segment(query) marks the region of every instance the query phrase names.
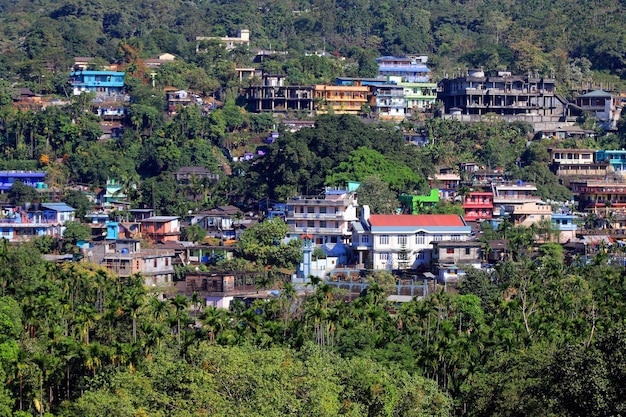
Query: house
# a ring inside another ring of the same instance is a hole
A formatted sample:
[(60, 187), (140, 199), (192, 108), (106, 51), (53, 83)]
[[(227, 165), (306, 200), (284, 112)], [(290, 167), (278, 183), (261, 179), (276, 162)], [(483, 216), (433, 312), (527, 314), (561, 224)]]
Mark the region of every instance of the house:
[(564, 212), (560, 213), (552, 213), (551, 220), (552, 228), (559, 231), (559, 242), (565, 243), (576, 238), (576, 233), (578, 229), (576, 222), (579, 218), (575, 214)]
[(449, 200), (454, 198), (458, 189), (459, 189), (460, 185), (461, 178), (459, 174), (452, 172), (439, 172), (441, 173), (435, 174), (434, 178), (429, 178), (430, 187), (438, 189), (441, 198), (445, 200)]
[(598, 123), (605, 131), (617, 131), (617, 123), (620, 119), (622, 108), (621, 98), (605, 91), (601, 90), (595, 90), (576, 97), (576, 105), (583, 111), (594, 113)]
[(372, 269), (404, 269), (431, 268), (433, 242), (448, 241), (466, 241), (471, 233), (471, 227), (467, 225), (461, 216), (450, 214), (420, 215), (405, 214), (397, 215), (370, 215), (368, 206), (364, 205), (361, 220), (352, 223), (352, 248), (360, 265), (366, 265)]
[(141, 220), (141, 232), (143, 236), (155, 242), (160, 243), (170, 241), (176, 241), (180, 239), (180, 224), (179, 217), (173, 216), (153, 216)]
[(467, 221), (492, 220), (494, 207), (493, 200), (493, 192), (470, 192), (465, 195), (462, 206), (465, 213), (463, 218)]
[(432, 110), (437, 97), (437, 84), (430, 82), (401, 82), (397, 83), (403, 88), (403, 92), (407, 115), (413, 115)]
[(128, 202), (126, 202), (127, 195), (125, 193), (122, 185), (114, 179), (110, 179), (106, 181), (106, 185), (104, 189), (100, 189), (96, 197), (97, 201), (97, 204), (101, 207), (109, 209), (119, 207), (123, 208), (127, 208)]
[(599, 150), (595, 152), (595, 162), (602, 162), (607, 161), (613, 172), (620, 173), (626, 172), (626, 150), (623, 149), (619, 150)]
[(267, 281), (266, 271), (260, 272), (235, 272), (223, 273), (194, 271), (186, 273), (184, 281), (176, 282), (176, 288), (179, 293), (190, 296), (196, 293), (205, 300), (206, 305), (218, 308), (228, 309), (235, 298), (255, 296), (259, 293), (258, 287)]
[(416, 215), (425, 211), (425, 209), (433, 207), (439, 202), (439, 189), (431, 189), (429, 195), (415, 195), (401, 194), (398, 198), (402, 206), (402, 212), (411, 214)]
[(243, 213), (238, 207), (228, 205), (230, 206), (219, 206), (211, 210), (198, 213), (198, 220), (195, 222), (198, 224), (211, 235), (227, 239), (235, 239), (237, 235), (236, 227), (239, 219), (243, 218)]
[(46, 203), (44, 204), (28, 204), (24, 207), (18, 207), (8, 206), (2, 209), (2, 213), (0, 217), (0, 237), (9, 240), (9, 242), (20, 242), (29, 241), (32, 237), (49, 236), (57, 238), (62, 238), (65, 230), (65, 224), (74, 220), (75, 209), (63, 203)]
[(204, 167), (198, 166), (186, 166), (182, 167), (174, 173), (176, 180), (179, 185), (183, 185), (188, 184), (195, 179), (197, 181), (201, 181), (206, 179), (215, 184), (219, 179), (219, 174), (212, 173)]
[(125, 72), (107, 71), (99, 71), (79, 70), (70, 72), (69, 84), (72, 88), (72, 95), (79, 95), (85, 92), (94, 92), (97, 97), (110, 97), (123, 95), (125, 90), (124, 83)]
[(537, 133), (536, 138), (544, 139), (559, 140), (564, 140), (570, 138), (581, 140), (587, 138), (596, 138), (596, 133), (592, 130), (583, 129), (578, 126), (558, 126), (551, 128), (542, 130)]
[(550, 167), (551, 171), (561, 178), (566, 177), (575, 177), (579, 178), (590, 177), (602, 177), (606, 176), (609, 165), (609, 161), (602, 155), (601, 160), (597, 160), (598, 151), (591, 149), (573, 149), (555, 148), (549, 150), (551, 162)]
[(479, 187), (487, 187), (491, 188), (492, 183), (501, 183), (507, 181), (507, 177), (505, 173), (502, 168), (490, 169), (480, 169), (476, 168), (475, 170), (471, 171), (471, 180), (472, 186)]
[(482, 251), (483, 242), (477, 241), (440, 241), (438, 242), (433, 242), (433, 270), (436, 271), (439, 281), (445, 283), (458, 280), (461, 276), (465, 275), (464, 269), (468, 266), (475, 268), (480, 269), (483, 256)]
[(429, 139), (427, 130), (420, 130), (415, 132), (403, 132), (404, 139), (406, 144), (412, 144), (421, 147), (425, 146), (429, 144)]
[(284, 84), (285, 79), (285, 75), (277, 75), (265, 74), (261, 85), (253, 85), (248, 88), (246, 97), (250, 111), (255, 113), (268, 112), (275, 114), (303, 113), (309, 115), (314, 114), (314, 95), (312, 86), (293, 86)]
[(12, 188), (14, 181), (21, 181), (25, 185), (35, 188), (43, 188), (44, 182), (46, 175), (46, 171), (32, 171), (11, 170), (7, 171), (0, 171), (0, 192), (5, 192)]
[(396, 84), (383, 84), (370, 87), (370, 90), (374, 98), (373, 110), (379, 120), (393, 120), (400, 121), (404, 119), (406, 115), (406, 106), (404, 98), (404, 88)]
[(158, 68), (165, 63), (174, 62), (176, 58), (175, 55), (167, 53), (162, 53), (164, 54), (160, 54), (157, 58), (153, 58), (145, 59), (143, 61), (146, 66), (146, 67), (151, 68), (153, 69)]
[(113, 139), (117, 139), (122, 138), (125, 128), (119, 123), (104, 122), (100, 123), (100, 127), (103, 133), (100, 137), (101, 140)]
[(196, 103), (195, 101), (190, 93), (185, 90), (174, 90), (172, 91), (166, 91), (167, 109), (169, 113), (175, 113), (179, 107), (186, 107)]
[(361, 114), (363, 105), (368, 104), (369, 92), (369, 87), (360, 85), (352, 86), (344, 86), (322, 85), (313, 85), (314, 109), (318, 114), (323, 114), (333, 112), (336, 114)]
[(196, 36), (196, 53), (203, 51), (202, 41), (213, 40), (218, 40), (222, 42), (229, 51), (239, 46), (250, 46), (250, 31), (247, 29), (242, 29), (237, 32), (237, 37), (212, 37)]
[(402, 82), (417, 83), (430, 83), (431, 79), (431, 70), (426, 66), (427, 60), (427, 56), (404, 57), (384, 56), (376, 59), (378, 66), (378, 73), (379, 77), (385, 79), (390, 76), (395, 77), (400, 77)]
[(351, 236), (350, 224), (358, 219), (357, 210), (357, 195), (354, 191), (327, 189), (323, 195), (313, 196), (298, 196), (287, 200), (286, 209), (286, 219), (289, 230), (289, 237), (295, 239), (304, 234), (312, 235), (313, 243), (322, 246), (329, 255), (335, 245), (349, 245)]
[(578, 205), (578, 210), (582, 212), (586, 211), (595, 213), (622, 210), (626, 207), (626, 183), (622, 177), (615, 176), (599, 179), (572, 180), (570, 183), (570, 188)]
[(539, 77), (538, 75), (518, 76), (506, 71), (498, 71), (497, 76), (487, 76), (481, 69), (468, 70), (467, 76), (450, 79), (443, 79), (439, 84), (438, 99), (443, 103), (444, 118), (453, 118), (467, 122), (479, 122), (484, 115), (493, 114), (507, 121), (526, 121), (532, 124), (537, 131), (561, 122), (563, 118), (567, 118), (568, 114), (569, 104), (567, 100), (556, 93), (556, 84), (554, 78)]
[(102, 265), (113, 272), (121, 278), (125, 278), (135, 274), (140, 273), (145, 281), (145, 285), (153, 287), (158, 286), (167, 286), (172, 285), (174, 270), (173, 264), (174, 254), (174, 250), (160, 249), (150, 249), (142, 248), (140, 240), (132, 239), (118, 239), (116, 240), (108, 240), (89, 249), (87, 255), (87, 259), (92, 262)]
[(43, 108), (42, 98), (41, 95), (33, 93), (29, 88), (20, 87), (22, 88), (17, 88), (19, 95), (13, 99), (13, 103), (16, 108), (22, 110), (39, 110)]
[[(514, 225), (527, 227), (533, 224), (536, 224), (544, 220), (551, 221), (552, 214), (552, 210), (551, 206), (538, 200), (536, 201), (527, 201), (501, 205), (505, 216), (508, 216), (510, 220)], [(502, 210), (499, 215), (503, 215)]]

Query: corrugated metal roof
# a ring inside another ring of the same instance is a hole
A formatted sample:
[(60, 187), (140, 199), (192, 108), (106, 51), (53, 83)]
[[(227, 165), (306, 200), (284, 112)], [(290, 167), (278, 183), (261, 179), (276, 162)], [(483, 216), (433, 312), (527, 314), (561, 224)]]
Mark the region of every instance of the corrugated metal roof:
[(425, 214), (421, 215), (370, 215), (369, 222), (373, 227), (398, 226), (423, 227), (437, 227), (462, 226), (466, 226), (461, 216), (452, 214)]

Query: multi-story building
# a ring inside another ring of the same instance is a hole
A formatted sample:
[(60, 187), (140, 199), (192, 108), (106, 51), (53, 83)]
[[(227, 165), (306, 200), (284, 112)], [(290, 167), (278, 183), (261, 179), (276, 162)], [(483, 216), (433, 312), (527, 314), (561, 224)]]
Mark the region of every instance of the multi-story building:
[(482, 254), (482, 249), (483, 243), (479, 241), (442, 241), (438, 242), (433, 242), (433, 270), (436, 271), (439, 281), (446, 283), (456, 281), (465, 274), (464, 269), (469, 266), (477, 269), (481, 268)]
[(445, 79), (440, 82), (438, 98), (443, 103), (444, 117), (457, 119), (469, 122), (477, 122), (484, 116), (488, 114), (494, 114), (508, 121), (523, 120), (534, 125), (536, 132), (558, 123), (568, 115), (568, 101), (556, 93), (556, 84), (553, 78), (522, 76), (514, 76), (509, 72), (499, 71), (496, 76), (486, 76), (482, 70), (470, 70), (467, 76), (453, 79)]
[(514, 224), (527, 226), (545, 219), (550, 219), (551, 211), (551, 207), (542, 202), (540, 197), (536, 195), (537, 189), (536, 185), (529, 183), (525, 183), (521, 180), (517, 182), (494, 184), (492, 186), (494, 210), (494, 216), (499, 217), (508, 216)]
[(368, 266), (374, 269), (406, 269), (429, 268), (432, 260), (433, 242), (448, 241), (466, 241), (471, 233), (471, 227), (467, 225), (461, 216), (449, 214), (437, 215), (369, 215), (369, 206), (364, 206), (361, 221), (352, 223), (352, 247), (359, 264)]
[(178, 217), (174, 216), (153, 216), (141, 220), (141, 234), (155, 242), (177, 241), (180, 237), (180, 222)]
[(551, 160), (551, 169), (558, 177), (577, 177), (581, 178), (588, 177), (603, 177), (606, 175), (609, 162), (604, 160), (598, 161), (595, 159), (596, 151), (592, 149), (568, 149), (556, 148), (554, 149), (549, 149)]
[(288, 200), (286, 218), (289, 229), (290, 238), (297, 238), (304, 234), (313, 235), (313, 243), (318, 245), (335, 244), (349, 244), (351, 235), (350, 224), (358, 219), (357, 210), (357, 197), (355, 193), (347, 190), (328, 190), (321, 196), (299, 196)]
[(139, 240), (131, 239), (120, 239), (116, 240), (108, 240), (101, 244), (89, 249), (89, 253), (88, 258), (104, 266), (115, 273), (118, 277), (125, 278), (138, 273), (144, 277), (145, 284), (149, 286), (167, 286), (172, 284), (174, 271), (173, 262), (175, 251), (167, 249), (148, 249), (142, 248)]
[(601, 90), (596, 90), (587, 93), (580, 96), (576, 97), (576, 104), (581, 110), (594, 113), (598, 123), (604, 130), (611, 131), (617, 130), (617, 123), (620, 118), (622, 110), (622, 105), (621, 98), (605, 91)]
[(85, 92), (94, 92), (97, 97), (109, 97), (120, 96), (124, 94), (124, 72), (108, 71), (97, 71), (82, 70), (78, 71), (72, 71), (70, 74), (69, 84), (71, 85), (73, 95), (79, 95)]
[(520, 203), (518, 202), (503, 205), (504, 212), (509, 218), (514, 225), (529, 226), (533, 224), (536, 224), (544, 220), (550, 221), (552, 214), (552, 207), (549, 205), (539, 200), (537, 201), (528, 201)]
[(373, 93), (374, 101), (374, 111), (379, 120), (403, 120), (406, 115), (406, 106), (404, 98), (404, 90), (401, 86), (394, 84), (384, 84), (370, 87)]
[(75, 209), (63, 203), (43, 203), (41, 204), (29, 204), (25, 207), (6, 207), (2, 209), (2, 213), (0, 217), (0, 237), (8, 240), (11, 242), (19, 242), (28, 241), (34, 237), (43, 236), (49, 236), (57, 238), (62, 238), (66, 227), (66, 223), (74, 221), (74, 217)]
[(467, 221), (492, 220), (493, 212), (494, 207), (493, 200), (493, 192), (469, 192), (464, 198), (462, 206), (465, 213), (463, 218)]
[(322, 114), (332, 112), (336, 114), (353, 114), (357, 115), (361, 113), (363, 105), (368, 104), (369, 90), (369, 86), (357, 85), (347, 86), (313, 85), (314, 105), (315, 110), (318, 114)]
[(285, 76), (279, 75), (265, 75), (263, 79), (262, 85), (251, 86), (248, 90), (247, 95), (248, 106), (252, 112), (270, 112), (276, 114), (298, 113), (303, 112), (309, 115), (313, 114), (314, 108), (314, 95), (313, 86), (284, 85)]
[(376, 59), (379, 67), (378, 70), (379, 77), (383, 78), (392, 77), (401, 77), (401, 82), (416, 83), (429, 83), (431, 80), (431, 70), (426, 66), (427, 60), (427, 56), (409, 56), (405, 57), (383, 56)]
[(619, 150), (599, 150), (595, 152), (595, 161), (600, 162), (606, 161), (612, 169), (616, 172), (621, 172), (626, 171), (626, 150), (623, 149)]
[(46, 175), (46, 171), (21, 171), (14, 170), (10, 171), (0, 171), (0, 193), (11, 189), (15, 181), (21, 181), (25, 185), (37, 188), (42, 188), (43, 186)]
[(616, 209), (623, 210), (626, 206), (626, 183), (620, 178), (614, 177), (603, 179), (590, 179), (570, 182), (570, 188), (578, 205), (579, 211), (595, 212), (593, 213), (611, 211)]
[(437, 98), (437, 84), (430, 82), (400, 82), (399, 85), (403, 88), (404, 94), (404, 99), (406, 106), (406, 111), (407, 115), (411, 115), (417, 113), (431, 110)]

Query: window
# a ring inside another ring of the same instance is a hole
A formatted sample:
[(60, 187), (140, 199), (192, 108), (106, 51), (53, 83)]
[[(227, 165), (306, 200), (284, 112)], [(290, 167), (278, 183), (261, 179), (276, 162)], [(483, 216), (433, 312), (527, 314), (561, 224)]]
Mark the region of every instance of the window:
[(326, 207), (320, 207), (319, 210), (320, 214), (325, 214), (326, 212)]
[(425, 258), (424, 252), (420, 251), (421, 252), (417, 252), (416, 259), (419, 260), (424, 260)]
[(388, 261), (389, 259), (389, 253), (379, 253), (379, 260), (384, 261)]
[(456, 234), (452, 234), (454, 235), (451, 235), (451, 240), (454, 241), (460, 241), (461, 239), (461, 235)]
[(314, 207), (307, 207), (307, 213), (314, 213)]
[(447, 248), (446, 251), (447, 254), (454, 254), (454, 249), (452, 248)]
[(435, 234), (433, 238), (434, 241), (442, 241), (443, 239), (443, 235), (439, 234)]
[(470, 255), (470, 250), (471, 252), (470, 248), (465, 248), (465, 255)]
[(380, 236), (379, 237), (379, 244), (382, 245), (389, 245), (389, 236), (387, 235), (382, 235)]
[(320, 228), (326, 228), (326, 221), (320, 221)]
[(155, 257), (153, 264), (153, 265), (156, 269), (157, 265), (157, 260)]
[(365, 235), (361, 236), (361, 243), (365, 244), (369, 244), (369, 235)]
[(316, 226), (315, 225), (314, 221), (309, 220), (308, 222), (307, 220), (307, 227), (308, 227), (312, 228)]
[(169, 258), (165, 258), (165, 266), (169, 266), (170, 260)]
[(407, 243), (407, 236), (405, 235), (399, 235), (398, 238), (398, 244), (401, 245), (406, 245)]
[(424, 232), (420, 232), (415, 235), (416, 239), (415, 243), (418, 245), (422, 245), (425, 244), (425, 234)]

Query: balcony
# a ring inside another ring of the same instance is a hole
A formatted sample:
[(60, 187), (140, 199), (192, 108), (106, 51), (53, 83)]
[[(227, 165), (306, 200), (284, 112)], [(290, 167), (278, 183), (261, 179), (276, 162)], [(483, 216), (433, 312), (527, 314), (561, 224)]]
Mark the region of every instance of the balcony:
[(344, 216), (345, 212), (333, 213), (300, 213), (288, 212), (287, 215), (288, 219), (305, 220), (309, 219), (334, 220), (344, 220)]

